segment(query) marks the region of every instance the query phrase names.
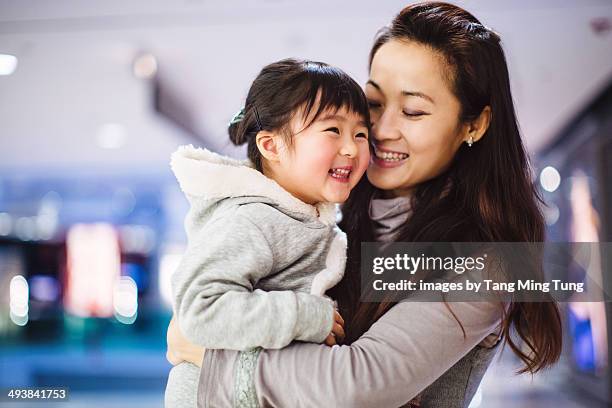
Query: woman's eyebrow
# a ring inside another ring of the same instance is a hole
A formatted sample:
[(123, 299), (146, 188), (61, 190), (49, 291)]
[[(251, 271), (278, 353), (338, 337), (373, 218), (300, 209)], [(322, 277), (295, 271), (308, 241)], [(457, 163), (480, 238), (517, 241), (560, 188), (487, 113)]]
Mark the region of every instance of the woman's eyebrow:
[(435, 104), (434, 99), (429, 96), (421, 92), (415, 91), (402, 91), (402, 95), (409, 96), (419, 97), (424, 99), (427, 100), (433, 104)]
[(384, 93), (381, 88), (377, 83), (370, 79), (366, 82), (366, 85), (368, 85), (368, 84), (374, 87), (375, 88), (384, 95)]
[[(400, 93), (405, 96), (410, 96), (419, 97), (424, 99), (432, 103), (433, 104), (435, 104), (435, 101), (431, 97), (424, 93), (417, 91), (408, 91), (404, 90)], [(365, 83), (371, 85), (379, 91), (384, 94), (384, 93), (381, 88), (377, 83), (370, 79)]]

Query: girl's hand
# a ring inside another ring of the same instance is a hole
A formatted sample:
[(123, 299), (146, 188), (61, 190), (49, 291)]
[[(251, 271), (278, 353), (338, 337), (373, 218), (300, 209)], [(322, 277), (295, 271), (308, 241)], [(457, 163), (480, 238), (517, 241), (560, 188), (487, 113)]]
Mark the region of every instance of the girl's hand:
[(200, 367), (203, 361), (205, 349), (190, 342), (185, 338), (181, 332), (177, 321), (174, 314), (167, 329), (167, 349), (166, 358), (172, 365), (176, 365), (182, 362), (189, 362)]
[(345, 333), (343, 328), (344, 324), (344, 320), (338, 312), (339, 311), (334, 311), (334, 322), (331, 333), (327, 337), (325, 340), (325, 344), (329, 346), (335, 345), (339, 343), (342, 343), (345, 337)]

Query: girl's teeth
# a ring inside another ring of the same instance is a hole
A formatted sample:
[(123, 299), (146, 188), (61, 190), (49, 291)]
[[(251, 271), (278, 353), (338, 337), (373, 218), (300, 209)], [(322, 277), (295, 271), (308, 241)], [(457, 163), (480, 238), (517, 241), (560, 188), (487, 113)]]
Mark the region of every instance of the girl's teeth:
[(349, 176), (350, 170), (346, 169), (332, 169), (331, 171), (331, 175), (335, 177), (341, 178), (345, 178)]

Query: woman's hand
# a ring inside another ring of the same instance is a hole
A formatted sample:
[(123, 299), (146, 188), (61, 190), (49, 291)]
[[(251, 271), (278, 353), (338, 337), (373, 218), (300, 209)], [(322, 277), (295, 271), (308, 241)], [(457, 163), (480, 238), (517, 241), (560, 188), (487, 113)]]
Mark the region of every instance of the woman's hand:
[(344, 320), (338, 312), (339, 311), (334, 311), (334, 322), (331, 333), (329, 334), (325, 340), (325, 345), (332, 346), (342, 342), (345, 337), (345, 333), (343, 328), (344, 324)]
[(180, 330), (178, 323), (174, 315), (173, 315), (167, 330), (167, 349), (166, 358), (173, 366), (185, 361), (201, 367), (203, 360), (205, 349), (190, 342), (185, 338)]

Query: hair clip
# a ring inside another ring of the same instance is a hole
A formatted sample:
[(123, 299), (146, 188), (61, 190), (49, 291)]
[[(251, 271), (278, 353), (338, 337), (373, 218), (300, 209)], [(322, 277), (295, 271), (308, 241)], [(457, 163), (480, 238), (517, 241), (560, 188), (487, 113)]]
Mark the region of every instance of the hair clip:
[(259, 114), (256, 106), (253, 107), (254, 110), (255, 118), (258, 129), (258, 131), (259, 131), (263, 130), (263, 126), (262, 126)]
[(242, 121), (244, 117), (245, 113), (245, 109), (243, 106), (231, 119), (229, 124), (230, 126), (238, 123)]

